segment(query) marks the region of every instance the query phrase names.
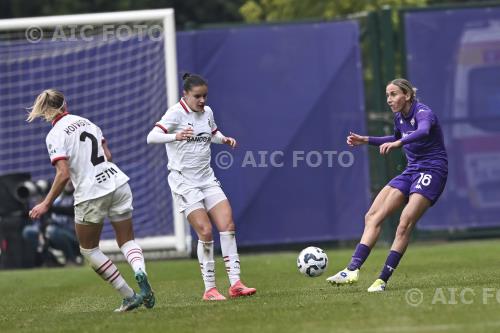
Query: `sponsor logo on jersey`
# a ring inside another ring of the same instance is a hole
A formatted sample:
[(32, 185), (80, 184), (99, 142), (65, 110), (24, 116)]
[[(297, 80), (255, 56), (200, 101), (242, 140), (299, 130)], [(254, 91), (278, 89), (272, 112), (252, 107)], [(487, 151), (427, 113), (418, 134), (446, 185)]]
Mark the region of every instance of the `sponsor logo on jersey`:
[(109, 179), (113, 175), (117, 174), (118, 172), (117, 170), (112, 167), (108, 168), (103, 171), (95, 176), (97, 183), (101, 183)]
[(413, 117), (410, 122), (410, 123), (413, 127), (415, 124), (415, 120)]
[(202, 143), (206, 143), (211, 141), (211, 134), (209, 133), (204, 132), (200, 133), (195, 136), (191, 137), (187, 139), (187, 142), (193, 142), (197, 143), (201, 142)]

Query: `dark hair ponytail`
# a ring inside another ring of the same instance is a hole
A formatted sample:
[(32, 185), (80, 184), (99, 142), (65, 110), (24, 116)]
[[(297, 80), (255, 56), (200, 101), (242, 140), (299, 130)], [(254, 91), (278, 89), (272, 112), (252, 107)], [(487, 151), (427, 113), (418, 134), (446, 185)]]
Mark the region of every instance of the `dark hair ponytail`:
[(187, 72), (182, 75), (183, 85), (183, 90), (186, 91), (190, 91), (193, 87), (198, 86), (204, 86), (202, 85), (208, 86), (208, 85), (205, 79), (199, 75)]

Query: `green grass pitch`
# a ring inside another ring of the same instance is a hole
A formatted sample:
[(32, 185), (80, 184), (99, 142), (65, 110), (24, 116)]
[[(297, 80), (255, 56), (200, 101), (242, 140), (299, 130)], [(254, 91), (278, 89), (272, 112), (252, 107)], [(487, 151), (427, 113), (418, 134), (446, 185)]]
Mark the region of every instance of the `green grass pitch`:
[[(342, 287), (332, 287), (325, 282), (325, 278), (343, 268), (349, 260), (352, 250), (326, 250), (330, 260), (327, 272), (320, 277), (310, 278), (300, 275), (296, 267), (296, 253), (286, 252), (241, 256), (244, 282), (258, 289), (255, 296), (216, 303), (201, 302), (202, 286), (197, 260), (149, 261), (147, 265), (149, 275), (157, 296), (157, 306), (150, 310), (143, 308), (127, 313), (112, 313), (121, 301), (118, 294), (88, 267), (7, 271), (0, 271), (0, 332), (204, 332), (222, 333), (227, 332), (344, 332), (500, 332), (500, 241), (475, 241), (437, 244), (412, 244), (383, 294), (368, 294), (365, 289), (376, 279), (388, 252), (388, 248), (375, 248), (364, 267), (357, 285)], [(217, 256), (217, 278), (219, 290), (226, 295), (228, 283), (221, 257)], [(119, 268), (130, 284), (136, 287), (130, 267), (122, 263)]]

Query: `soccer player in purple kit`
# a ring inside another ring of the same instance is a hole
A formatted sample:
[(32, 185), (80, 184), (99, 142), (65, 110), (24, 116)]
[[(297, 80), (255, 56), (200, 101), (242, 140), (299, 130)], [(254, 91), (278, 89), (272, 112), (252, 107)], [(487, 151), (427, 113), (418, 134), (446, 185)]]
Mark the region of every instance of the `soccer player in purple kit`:
[(429, 107), (419, 102), (416, 98), (416, 89), (408, 80), (399, 78), (392, 81), (386, 87), (387, 102), (394, 114), (394, 135), (382, 137), (374, 137), (362, 136), (351, 132), (347, 138), (347, 145), (356, 146), (364, 144), (379, 146), (380, 154), (384, 155), (397, 148), (403, 147), (407, 160), (407, 166), (403, 173), (392, 179), (379, 193), (365, 216), (365, 228), (360, 241), (355, 250), (350, 263), (345, 269), (326, 279), (332, 284), (337, 285), (351, 284), (358, 281), (360, 268), (369, 255), (380, 234), (383, 221), (391, 214), (406, 203), (402, 212), (391, 249), (378, 279), (368, 288), (368, 292), (380, 292), (385, 290), (387, 282), (398, 265), (407, 248), (412, 230), (428, 208), (436, 202), (444, 189), (447, 178), (448, 169), (447, 154), (445, 149), (442, 131), (438, 119)]

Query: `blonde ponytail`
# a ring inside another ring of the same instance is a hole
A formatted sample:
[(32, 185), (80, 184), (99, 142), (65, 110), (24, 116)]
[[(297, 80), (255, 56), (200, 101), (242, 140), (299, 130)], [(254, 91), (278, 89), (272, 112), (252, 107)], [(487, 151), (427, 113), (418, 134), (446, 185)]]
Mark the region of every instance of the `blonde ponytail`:
[(32, 122), (34, 120), (39, 117), (43, 117), (47, 121), (51, 121), (59, 114), (65, 111), (65, 100), (64, 95), (60, 92), (54, 89), (47, 89), (38, 95), (28, 115), (27, 120), (28, 122)]

